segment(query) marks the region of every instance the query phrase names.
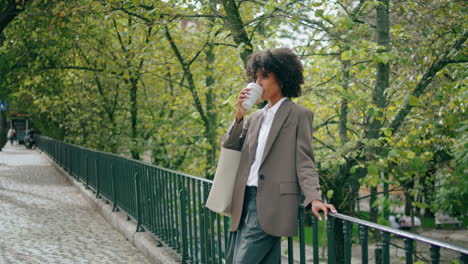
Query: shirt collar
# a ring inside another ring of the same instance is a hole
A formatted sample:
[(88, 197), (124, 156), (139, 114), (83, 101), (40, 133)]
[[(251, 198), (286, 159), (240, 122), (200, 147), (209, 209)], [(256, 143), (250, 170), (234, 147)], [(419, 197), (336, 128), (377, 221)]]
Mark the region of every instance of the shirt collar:
[(263, 109), (263, 111), (272, 111), (274, 115), (278, 109), (283, 102), (284, 101), (287, 99), (289, 99), (288, 97), (284, 97), (280, 99), (273, 107), (269, 107), (269, 104), (266, 104)]

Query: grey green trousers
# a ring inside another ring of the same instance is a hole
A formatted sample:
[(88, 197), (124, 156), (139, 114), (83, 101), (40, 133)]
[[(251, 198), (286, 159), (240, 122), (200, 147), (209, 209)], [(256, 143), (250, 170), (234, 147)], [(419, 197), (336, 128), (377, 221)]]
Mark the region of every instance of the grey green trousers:
[(247, 186), (245, 192), (242, 214), (238, 230), (234, 232), (230, 232), (229, 237), (228, 248), (226, 254), (226, 264), (281, 264), (281, 237), (273, 236), (264, 232), (259, 224), (257, 213), (256, 196), (257, 188), (253, 187)]

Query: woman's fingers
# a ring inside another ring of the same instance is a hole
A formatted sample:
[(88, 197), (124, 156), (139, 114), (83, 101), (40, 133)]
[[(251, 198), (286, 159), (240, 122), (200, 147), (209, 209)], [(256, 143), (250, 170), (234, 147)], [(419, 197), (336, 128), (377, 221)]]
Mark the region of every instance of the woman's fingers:
[(316, 204), (316, 205), (312, 207), (312, 213), (320, 220), (322, 220), (320, 213), (320, 211), (324, 211), (325, 215), (325, 219), (327, 217), (326, 210), (324, 210), (325, 207), (325, 209), (327, 208), (322, 205), (324, 204)]
[(329, 210), (334, 213), (337, 213), (337, 211), (333, 205), (331, 204), (319, 203), (312, 207), (312, 213), (320, 220), (321, 220), (320, 211), (324, 211), (323, 212), (326, 220), (328, 217), (328, 210)]
[(333, 205), (332, 204), (328, 204), (326, 205), (328, 209), (330, 209), (331, 212), (336, 213), (337, 213), (337, 211)]
[(328, 210), (326, 206), (324, 205), (326, 204), (322, 204), (320, 207), (320, 211), (321, 209), (324, 213), (325, 219), (329, 218), (328, 217)]
[(321, 220), (321, 216), (319, 212), (316, 207), (314, 207), (312, 208), (312, 212), (316, 217), (317, 219)]
[(238, 97), (237, 104), (238, 110), (243, 114), (244, 114), (246, 110), (243, 108), (242, 103), (248, 100), (248, 96), (250, 93), (251, 88), (245, 88), (241, 90)]
[(241, 91), (238, 99), (243, 99), (248, 97), (249, 96), (246, 96), (250, 94), (249, 90), (250, 92), (250, 88), (246, 88), (242, 90)]

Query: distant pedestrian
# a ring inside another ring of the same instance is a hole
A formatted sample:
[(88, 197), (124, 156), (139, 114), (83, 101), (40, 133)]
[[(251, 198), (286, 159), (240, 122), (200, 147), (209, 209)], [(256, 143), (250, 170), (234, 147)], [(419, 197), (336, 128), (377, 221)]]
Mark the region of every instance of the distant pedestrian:
[(10, 143), (12, 146), (16, 138), (16, 131), (12, 128), (11, 128), (8, 130), (7, 137), (10, 141)]

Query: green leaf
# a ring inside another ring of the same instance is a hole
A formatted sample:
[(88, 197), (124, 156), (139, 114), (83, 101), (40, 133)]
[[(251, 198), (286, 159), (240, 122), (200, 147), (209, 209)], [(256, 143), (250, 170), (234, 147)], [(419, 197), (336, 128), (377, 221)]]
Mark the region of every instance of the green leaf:
[(267, 12), (268, 13), (272, 13), (275, 9), (275, 5), (274, 7), (273, 3), (269, 2), (266, 4), (264, 5), (266, 6), (264, 6)]
[(382, 53), (380, 57), (382, 63), (387, 64), (389, 62), (390, 58), (389, 54), (385, 53)]
[(322, 17), (324, 13), (324, 10), (322, 9), (317, 9), (315, 12), (315, 16), (318, 17)]
[(389, 220), (382, 217), (380, 217), (377, 219), (377, 223), (381, 225), (389, 226), (391, 225)]
[(341, 60), (346, 61), (351, 59), (351, 51), (349, 50), (344, 51), (341, 55)]
[(383, 128), (381, 129), (386, 137), (391, 137), (392, 135), (392, 130), (389, 128)]
[(328, 199), (331, 199), (334, 193), (334, 191), (332, 190), (328, 190), (327, 193), (327, 195), (326, 195)]
[(409, 100), (409, 105), (412, 106), (417, 106), (419, 102), (419, 98), (414, 96), (415, 95), (410, 95)]
[(388, 157), (391, 158), (398, 158), (399, 156), (399, 151), (396, 149), (391, 149), (388, 154)]
[(418, 207), (422, 209), (430, 208), (429, 207), (429, 205), (425, 203), (419, 202), (414, 202), (413, 204)]
[(236, 95), (233, 95), (229, 96), (224, 102), (223, 100), (223, 105), (229, 104), (231, 106), (235, 106), (237, 103), (237, 97)]
[(370, 185), (374, 187), (377, 186), (379, 178), (379, 171), (376, 165), (370, 164), (368, 168), (367, 169), (368, 181)]
[(379, 177), (378, 175), (370, 175), (371, 177), (369, 179), (369, 185), (373, 186), (371, 187), (376, 187), (378, 183)]
[(238, 53), (241, 54), (244, 52), (245, 48), (245, 43), (243, 42), (237, 46)]

